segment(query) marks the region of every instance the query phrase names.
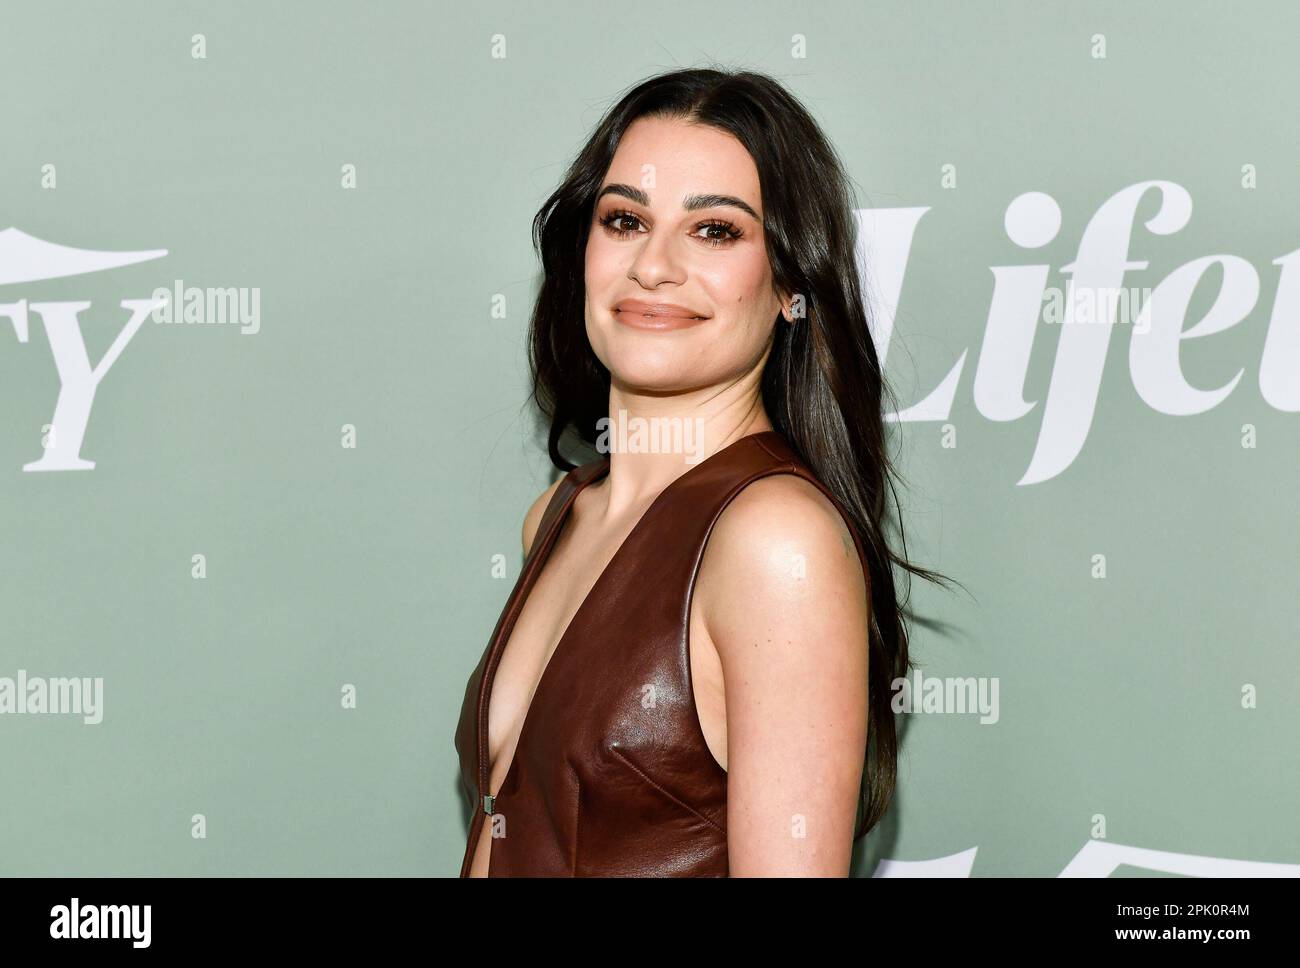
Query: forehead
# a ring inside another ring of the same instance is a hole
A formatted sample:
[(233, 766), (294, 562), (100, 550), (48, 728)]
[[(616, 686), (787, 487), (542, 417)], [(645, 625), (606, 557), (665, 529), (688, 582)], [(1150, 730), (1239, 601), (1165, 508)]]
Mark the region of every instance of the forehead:
[(649, 194), (652, 206), (679, 205), (687, 194), (726, 194), (740, 196), (760, 212), (761, 194), (757, 169), (748, 151), (733, 135), (714, 127), (671, 119), (643, 117), (632, 123), (621, 138), (604, 182), (620, 182), (644, 188)]

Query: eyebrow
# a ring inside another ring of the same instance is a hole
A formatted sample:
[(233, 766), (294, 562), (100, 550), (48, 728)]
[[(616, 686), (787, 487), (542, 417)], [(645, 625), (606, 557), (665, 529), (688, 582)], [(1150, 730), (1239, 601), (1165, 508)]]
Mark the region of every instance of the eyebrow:
[[(741, 209), (757, 221), (763, 221), (752, 207), (742, 199), (733, 196), (717, 194), (688, 195), (683, 201), (684, 210), (691, 211), (722, 206), (729, 206)], [(608, 194), (623, 196), (641, 205), (648, 207), (651, 202), (647, 193), (635, 187), (620, 183), (613, 183), (604, 187), (597, 196), (597, 200)]]

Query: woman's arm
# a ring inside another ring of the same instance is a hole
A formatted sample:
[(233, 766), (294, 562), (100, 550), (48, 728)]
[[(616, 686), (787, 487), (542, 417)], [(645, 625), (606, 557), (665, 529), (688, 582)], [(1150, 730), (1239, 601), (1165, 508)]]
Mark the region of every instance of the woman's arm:
[(727, 730), (729, 868), (732, 876), (847, 876), (866, 746), (868, 601), (862, 565), (842, 516), (814, 485), (793, 475), (774, 475), (749, 484), (723, 512), (708, 543), (697, 586), (701, 614), (723, 667)]

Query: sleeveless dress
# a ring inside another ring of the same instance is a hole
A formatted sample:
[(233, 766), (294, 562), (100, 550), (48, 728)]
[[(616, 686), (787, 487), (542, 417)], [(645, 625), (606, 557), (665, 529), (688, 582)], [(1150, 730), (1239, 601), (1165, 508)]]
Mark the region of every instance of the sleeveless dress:
[(866, 570), (861, 541), (843, 508), (776, 430), (744, 436), (690, 468), (661, 491), (615, 553), (566, 628), (545, 667), (525, 716), (511, 763), (495, 796), (488, 788), (487, 722), (493, 677), (516, 620), (557, 539), (579, 491), (609, 472), (608, 456), (571, 470), (558, 486), (544, 514), (519, 577), (480, 660), (468, 679), (455, 737), (462, 783), (473, 817), (459, 877), (468, 877), (483, 823), (494, 821), (487, 876), (553, 876), (727, 877), (727, 773), (712, 756), (700, 726), (692, 690), (688, 636), (692, 593), (707, 539), (721, 512), (748, 483), (772, 474), (795, 474), (816, 485), (842, 513)]

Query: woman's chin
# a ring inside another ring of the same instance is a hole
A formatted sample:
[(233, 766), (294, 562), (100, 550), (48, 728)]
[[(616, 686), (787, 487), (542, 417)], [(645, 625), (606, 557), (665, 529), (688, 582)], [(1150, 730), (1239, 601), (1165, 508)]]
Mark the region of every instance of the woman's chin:
[(688, 381), (684, 381), (679, 372), (661, 373), (647, 373), (642, 370), (634, 373), (611, 370), (612, 383), (622, 391), (647, 396), (666, 396), (685, 392), (695, 385)]

